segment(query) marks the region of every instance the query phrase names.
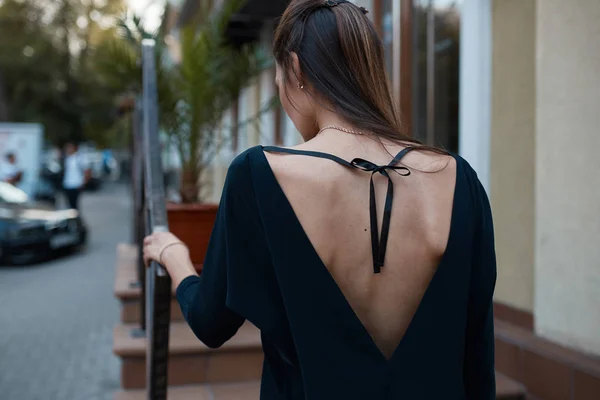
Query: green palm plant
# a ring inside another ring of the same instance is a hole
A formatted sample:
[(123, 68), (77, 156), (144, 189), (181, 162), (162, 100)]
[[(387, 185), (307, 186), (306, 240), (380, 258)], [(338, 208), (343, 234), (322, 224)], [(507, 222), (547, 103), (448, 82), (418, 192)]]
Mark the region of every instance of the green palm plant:
[[(180, 31), (180, 61), (172, 66), (164, 60), (167, 53), (160, 32), (152, 37), (157, 41), (157, 77), (160, 119), (161, 127), (176, 147), (182, 164), (180, 191), (182, 201), (186, 203), (200, 202), (205, 194), (201, 179), (204, 172), (228, 138), (218, 132), (229, 131), (221, 126), (222, 117), (231, 107), (244, 87), (248, 86), (263, 70), (272, 66), (272, 57), (257, 45), (247, 45), (237, 48), (228, 43), (225, 34), (228, 23), (232, 16), (243, 4), (245, 0), (227, 0), (218, 11), (197, 25), (184, 26)], [(98, 50), (98, 69), (109, 86), (120, 85), (124, 89), (139, 92), (141, 87), (140, 41), (149, 34), (143, 31), (131, 32), (131, 27), (136, 25), (130, 22), (122, 24), (126, 33), (121, 40), (104, 43)], [(264, 109), (243, 124), (255, 123), (261, 115), (275, 104), (274, 98)]]

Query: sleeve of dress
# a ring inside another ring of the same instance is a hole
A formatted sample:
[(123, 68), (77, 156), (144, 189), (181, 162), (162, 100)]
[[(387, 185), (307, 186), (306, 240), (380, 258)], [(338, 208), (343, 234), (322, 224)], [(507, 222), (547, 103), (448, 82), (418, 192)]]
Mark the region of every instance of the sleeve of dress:
[(189, 277), (183, 280), (177, 289), (176, 295), (185, 319), (195, 334), (203, 343), (212, 348), (219, 347), (233, 336), (246, 319), (228, 307), (228, 302), (233, 295), (231, 287), (231, 269), (252, 269), (258, 261), (254, 250), (260, 247), (259, 220), (255, 210), (255, 202), (248, 164), (241, 160), (236, 159), (229, 169), (224, 187), (222, 196), (201, 275)]
[(473, 247), (473, 256), (468, 308), (464, 371), (466, 398), (470, 400), (491, 400), (496, 398), (494, 360), (494, 335), (493, 296), (496, 279), (496, 263), (492, 215), (489, 200), (480, 182), (476, 179), (474, 192), (475, 224)]

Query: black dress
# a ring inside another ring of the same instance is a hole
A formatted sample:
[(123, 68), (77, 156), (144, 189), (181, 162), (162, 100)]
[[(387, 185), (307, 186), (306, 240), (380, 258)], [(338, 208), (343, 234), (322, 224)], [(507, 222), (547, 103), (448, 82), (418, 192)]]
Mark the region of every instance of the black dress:
[[(250, 149), (236, 158), (229, 169), (216, 222), (201, 277), (188, 277), (177, 288), (177, 298), (187, 321), (198, 338), (208, 346), (217, 348), (232, 337), (246, 319), (260, 329), (265, 357), (261, 389), (262, 400), (443, 399), (495, 400), (494, 344), (492, 302), (496, 273), (492, 219), (488, 198), (474, 171), (465, 160), (456, 155), (457, 175), (448, 245), (437, 270), (403, 338), (390, 359), (384, 356), (356, 315), (310, 242), (274, 175), (263, 151), (291, 152), (276, 148), (259, 146)], [(379, 167), (364, 160), (355, 160), (350, 163), (322, 153), (302, 154), (326, 158), (348, 166), (386, 175), (395, 164)], [(379, 239), (374, 249), (374, 268), (377, 273), (379, 259), (385, 257), (385, 242)], [(381, 236), (387, 236), (384, 223)], [(375, 229), (371, 234), (380, 239)]]

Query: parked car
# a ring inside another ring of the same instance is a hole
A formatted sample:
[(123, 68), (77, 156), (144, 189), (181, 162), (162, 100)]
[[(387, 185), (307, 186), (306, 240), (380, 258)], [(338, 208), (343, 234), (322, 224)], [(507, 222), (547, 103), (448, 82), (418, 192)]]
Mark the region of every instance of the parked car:
[(53, 207), (32, 201), (25, 192), (7, 183), (0, 182), (0, 261), (4, 263), (19, 264), (37, 260), (48, 256), (57, 251), (68, 248), (75, 248), (85, 244), (87, 237), (87, 230), (76, 210), (57, 210)]

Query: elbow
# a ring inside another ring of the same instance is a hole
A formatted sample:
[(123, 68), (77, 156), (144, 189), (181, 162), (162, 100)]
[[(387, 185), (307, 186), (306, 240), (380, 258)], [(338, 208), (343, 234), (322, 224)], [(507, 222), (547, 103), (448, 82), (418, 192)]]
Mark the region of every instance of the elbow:
[(223, 333), (212, 329), (203, 329), (196, 327), (195, 329), (192, 325), (192, 329), (197, 338), (210, 349), (218, 349), (229, 339), (229, 335), (223, 335)]
[(208, 334), (204, 334), (204, 335), (198, 337), (205, 345), (211, 349), (217, 349), (221, 347), (225, 342), (227, 340), (225, 340), (221, 337), (219, 337), (215, 335)]
[(185, 314), (186, 321), (197, 338), (208, 347), (212, 349), (218, 349), (227, 341), (230, 336), (224, 334), (218, 327), (218, 326), (207, 321), (202, 318), (195, 319), (202, 322), (196, 322), (190, 313)]

